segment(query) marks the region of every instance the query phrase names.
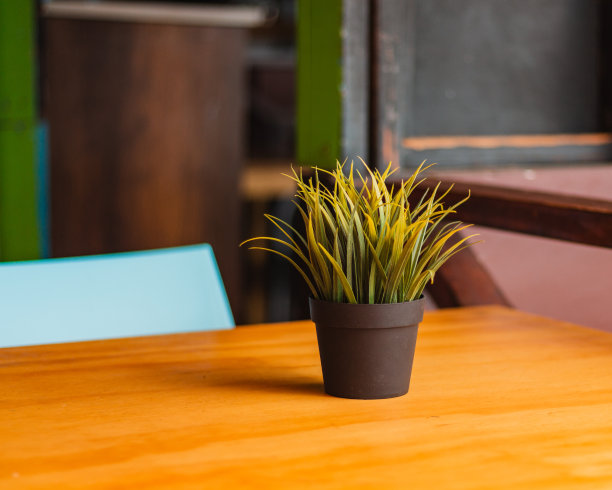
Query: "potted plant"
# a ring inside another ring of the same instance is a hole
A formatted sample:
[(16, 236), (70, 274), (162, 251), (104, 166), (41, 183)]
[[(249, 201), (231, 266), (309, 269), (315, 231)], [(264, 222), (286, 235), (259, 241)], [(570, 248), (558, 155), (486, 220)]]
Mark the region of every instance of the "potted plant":
[(383, 173), (367, 168), (365, 175), (338, 162), (334, 171), (314, 169), (314, 175), (305, 178), (301, 170), (287, 176), (297, 183), (295, 206), (303, 223), (303, 231), (274, 216), (264, 215), (282, 234), (284, 238), (258, 237), (246, 241), (261, 240), (276, 241), (287, 249), (287, 253), (261, 246), (250, 247), (281, 255), (299, 272), (311, 291), (310, 304), (311, 318), (315, 322), (325, 389), (328, 394), (348, 398), (373, 399), (401, 396), (408, 391), (418, 327), (424, 312), (423, 290), (428, 282), (433, 282), (436, 271), (453, 255), (471, 244), (467, 242), (473, 235), (450, 242), (450, 238), (470, 225), (447, 220), (468, 197), (449, 207), (443, 202), (447, 193), (438, 195), (438, 186), (431, 192), (425, 191), (415, 205), (411, 205), (409, 198), (419, 184), (418, 178), (428, 167), (423, 164), (406, 180), (389, 188), (387, 178), (396, 171), (389, 165)]

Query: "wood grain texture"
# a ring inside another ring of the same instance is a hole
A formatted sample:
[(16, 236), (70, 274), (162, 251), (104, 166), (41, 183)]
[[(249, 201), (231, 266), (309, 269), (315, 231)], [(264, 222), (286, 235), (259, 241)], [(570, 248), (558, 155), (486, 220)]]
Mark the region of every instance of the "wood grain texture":
[(240, 29), (55, 19), (46, 19), (47, 98), (50, 129), (52, 251), (54, 256), (83, 255), (175, 246), (204, 242), (212, 243), (232, 304), (239, 305), (239, 265), (238, 255), (240, 206), (238, 184), (243, 152), (243, 57), (246, 33)]
[(323, 394), (314, 328), (310, 322), (269, 325), (225, 331), (9, 349), (0, 350), (0, 455), (0, 487), (5, 488), (378, 488), (436, 488), (453, 489), (518, 488), (542, 489), (609, 488), (612, 484), (612, 418), (611, 335), (499, 307), (442, 310), (427, 314), (420, 328), (410, 393), (398, 399), (370, 401), (336, 399)]

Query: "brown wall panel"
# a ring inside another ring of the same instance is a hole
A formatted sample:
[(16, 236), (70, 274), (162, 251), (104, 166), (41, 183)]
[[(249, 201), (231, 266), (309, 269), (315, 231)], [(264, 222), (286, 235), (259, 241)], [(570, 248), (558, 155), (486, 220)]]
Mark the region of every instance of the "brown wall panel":
[(56, 19), (47, 19), (45, 27), (47, 111), (50, 127), (52, 251), (55, 257), (125, 251), (206, 242), (212, 243), (234, 310), (239, 303), (239, 269), (238, 265), (239, 211), (238, 177), (242, 162), (243, 142), (243, 58), (245, 31), (241, 29)]

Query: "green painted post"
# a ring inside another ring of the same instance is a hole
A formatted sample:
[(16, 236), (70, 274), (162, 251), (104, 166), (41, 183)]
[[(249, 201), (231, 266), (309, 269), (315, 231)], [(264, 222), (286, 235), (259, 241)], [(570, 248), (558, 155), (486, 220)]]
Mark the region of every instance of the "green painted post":
[(342, 0), (298, 0), (297, 73), (298, 88), (297, 107), (297, 157), (300, 164), (331, 168), (340, 159), (342, 103), (341, 92), (342, 70), (342, 41), (341, 36), (342, 14)]
[(36, 118), (34, 76), (35, 57), (34, 42), (34, 27), (35, 17), (33, 0), (0, 0), (0, 261), (39, 258), (41, 246), (37, 219), (36, 196), (35, 149), (35, 134)]

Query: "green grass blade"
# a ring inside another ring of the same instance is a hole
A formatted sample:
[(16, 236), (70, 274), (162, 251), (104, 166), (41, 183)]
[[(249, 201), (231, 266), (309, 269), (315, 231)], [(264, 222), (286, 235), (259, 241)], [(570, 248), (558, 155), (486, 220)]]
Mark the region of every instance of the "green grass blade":
[(323, 246), (322, 244), (319, 244), (320, 249), (327, 258), (329, 262), (334, 269), (344, 288), (344, 293), (348, 299), (349, 303), (358, 303), (351, 288), (339, 264), (335, 260)]

